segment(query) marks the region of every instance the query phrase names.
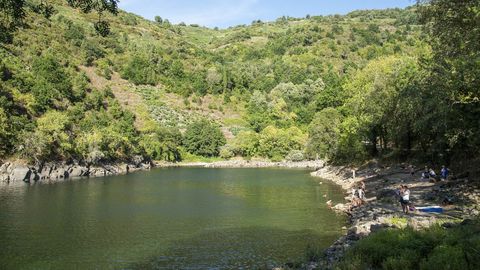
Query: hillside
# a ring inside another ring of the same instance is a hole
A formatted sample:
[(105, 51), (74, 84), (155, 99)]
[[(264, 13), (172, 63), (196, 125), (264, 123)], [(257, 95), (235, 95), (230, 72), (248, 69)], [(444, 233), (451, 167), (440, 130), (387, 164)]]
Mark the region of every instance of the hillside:
[[(104, 14), (112, 32), (104, 38), (95, 33), (93, 26), (97, 19), (94, 13), (86, 14), (68, 6), (65, 1), (51, 1), (55, 12), (48, 18), (35, 11), (36, 1), (31, 1), (24, 27), (15, 32), (13, 43), (4, 43), (0, 49), (2, 77), (1, 84), (0, 120), (2, 124), (0, 154), (4, 158), (21, 158), (36, 162), (73, 159), (94, 162), (128, 159), (134, 155), (142, 155), (156, 160), (177, 161), (183, 159), (194, 159), (198, 156), (231, 158), (236, 156), (268, 158), (272, 160), (326, 158), (339, 161), (360, 160), (371, 155), (397, 153), (408, 144), (413, 156), (419, 149), (414, 145), (424, 145), (421, 137), (403, 135), (418, 132), (417, 127), (398, 133), (404, 123), (387, 115), (417, 116), (417, 112), (407, 112), (395, 107), (399, 91), (413, 86), (408, 84), (417, 80), (422, 73), (418, 59), (429, 59), (431, 51), (417, 18), (416, 8), (358, 11), (342, 16), (308, 16), (304, 18), (280, 18), (273, 22), (256, 21), (251, 24), (223, 29), (210, 29), (194, 25), (172, 25), (166, 20), (148, 21), (136, 15), (122, 11), (116, 16)], [(224, 147), (221, 139), (207, 139), (208, 149), (201, 153), (188, 143), (204, 136), (202, 129), (220, 129), (227, 143)], [(206, 119), (196, 132), (188, 132), (192, 124), (199, 123)]]

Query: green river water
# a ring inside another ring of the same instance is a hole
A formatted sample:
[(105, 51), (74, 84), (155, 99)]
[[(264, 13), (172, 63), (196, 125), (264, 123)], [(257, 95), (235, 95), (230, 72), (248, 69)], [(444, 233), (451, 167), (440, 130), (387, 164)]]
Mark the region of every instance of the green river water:
[(286, 169), (228, 169), (177, 168), (173, 169), (159, 169), (122, 176), (68, 181), (61, 183), (0, 187), (0, 269), (244, 269), (267, 268), (290, 262), (305, 261), (306, 247), (326, 248), (342, 233), (341, 228), (345, 223), (345, 218), (336, 215), (326, 207), (326, 200), (342, 201), (343, 195), (341, 188), (326, 181), (321, 185), (319, 179), (309, 176), (309, 171)]

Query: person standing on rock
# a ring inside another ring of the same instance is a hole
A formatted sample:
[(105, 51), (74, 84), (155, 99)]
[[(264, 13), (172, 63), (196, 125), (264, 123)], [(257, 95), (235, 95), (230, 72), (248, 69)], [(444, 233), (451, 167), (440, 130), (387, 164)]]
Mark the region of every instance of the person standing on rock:
[(403, 185), (405, 186), (401, 186), (400, 194), (401, 198), (400, 201), (402, 208), (403, 212), (408, 215), (409, 211), (410, 195), (410, 191), (407, 185)]
[(450, 169), (446, 168), (443, 164), (441, 171), (441, 179), (442, 181), (446, 181), (448, 180), (449, 170)]
[(409, 172), (412, 178), (413, 180), (415, 176), (415, 169), (413, 165), (410, 165), (409, 168)]
[(357, 189), (358, 193), (358, 196), (360, 205), (366, 202), (365, 191), (365, 190), (362, 186)]

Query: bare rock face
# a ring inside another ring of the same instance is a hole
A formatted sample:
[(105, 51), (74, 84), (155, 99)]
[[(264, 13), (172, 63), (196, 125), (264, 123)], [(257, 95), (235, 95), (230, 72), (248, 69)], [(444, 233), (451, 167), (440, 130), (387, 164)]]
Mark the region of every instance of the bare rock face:
[(2, 164), (0, 167), (0, 183), (9, 183), (11, 170), (11, 163), (7, 163), (9, 162)]
[(136, 156), (131, 163), (126, 163), (98, 164), (93, 166), (82, 164), (76, 161), (72, 163), (56, 162), (45, 163), (37, 166), (30, 166), (20, 163), (10, 162), (0, 163), (0, 184), (13, 184), (34, 183), (38, 181), (53, 182), (63, 181), (67, 179), (86, 177), (100, 177), (112, 175), (125, 174), (141, 170), (150, 170), (154, 165), (149, 161), (140, 156)]
[(69, 178), (74, 178), (88, 176), (89, 170), (87, 167), (85, 167), (77, 165), (72, 165), (67, 171), (69, 175)]
[(29, 167), (22, 165), (17, 165), (11, 170), (10, 177), (10, 182), (19, 182), (23, 181), (24, 182), (28, 182), (30, 181), (30, 177), (32, 173)]

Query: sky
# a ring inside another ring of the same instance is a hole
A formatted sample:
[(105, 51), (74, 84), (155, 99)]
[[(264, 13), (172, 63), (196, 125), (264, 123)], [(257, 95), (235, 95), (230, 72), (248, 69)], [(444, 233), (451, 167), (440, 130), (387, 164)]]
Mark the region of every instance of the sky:
[(241, 24), (249, 24), (254, 20), (273, 21), (280, 16), (303, 17), (308, 14), (313, 15), (321, 15), (344, 14), (354, 10), (363, 9), (378, 9), (398, 7), (402, 8), (414, 4), (415, 0), (278, 0), (181, 0), (120, 0), (119, 8), (134, 13), (151, 20), (157, 15), (174, 23), (184, 22), (188, 24), (198, 24), (203, 26), (224, 28)]

